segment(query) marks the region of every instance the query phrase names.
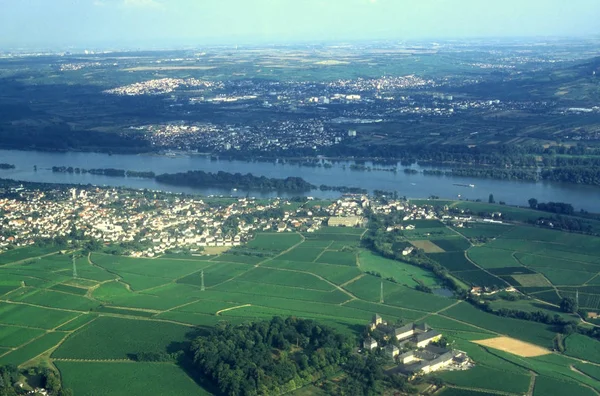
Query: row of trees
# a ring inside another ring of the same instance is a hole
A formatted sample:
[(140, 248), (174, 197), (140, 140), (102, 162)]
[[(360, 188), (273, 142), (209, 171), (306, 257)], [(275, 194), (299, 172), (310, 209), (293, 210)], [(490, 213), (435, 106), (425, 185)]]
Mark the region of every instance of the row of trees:
[(532, 198), (528, 200), (530, 208), (542, 211), (559, 214), (560, 215), (574, 215), (575, 211), (572, 205), (567, 203), (557, 202), (540, 203), (537, 199)]
[(240, 173), (233, 174), (221, 171), (214, 173), (199, 171), (189, 171), (184, 173), (168, 174), (164, 174), (156, 176), (156, 181), (166, 184), (182, 186), (201, 187), (239, 188), (246, 190), (281, 191), (299, 192), (310, 191), (316, 187), (298, 177), (290, 177), (283, 179), (269, 178), (262, 176), (258, 177), (249, 173), (244, 175)]
[(130, 177), (149, 178), (151, 179), (156, 177), (155, 173), (150, 171), (134, 171), (119, 169), (110, 168), (92, 169), (87, 169), (75, 167), (53, 166), (51, 171), (54, 173), (86, 174), (89, 173), (89, 174), (109, 176), (114, 177)]

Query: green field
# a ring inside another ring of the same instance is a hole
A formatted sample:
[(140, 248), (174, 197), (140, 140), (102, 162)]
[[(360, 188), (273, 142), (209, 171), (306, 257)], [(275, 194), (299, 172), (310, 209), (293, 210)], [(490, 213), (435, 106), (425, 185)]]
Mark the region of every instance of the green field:
[(530, 376), (526, 374), (519, 374), (512, 372), (508, 372), (490, 368), (483, 366), (477, 366), (467, 371), (444, 372), (438, 375), (449, 383), (454, 385), (494, 391), (494, 390), (521, 394), (526, 393), (529, 387), (530, 380)]
[(590, 389), (582, 386), (574, 382), (568, 382), (545, 376), (539, 376), (536, 380), (533, 396), (559, 395), (580, 396), (595, 396), (597, 393)]
[(256, 235), (256, 237), (247, 244), (247, 246), (254, 249), (280, 252), (288, 249), (301, 242), (303, 238), (300, 234), (294, 233), (264, 233)]
[(67, 333), (59, 332), (50, 332), (41, 336), (13, 351), (0, 357), (0, 365), (11, 364), (17, 366), (25, 363), (49, 350), (59, 344), (67, 335)]
[(53, 246), (45, 247), (29, 246), (31, 247), (27, 247), (19, 248), (0, 253), (0, 265), (4, 265), (10, 263), (17, 262), (53, 253), (58, 251), (59, 249)]
[(83, 363), (79, 362), (57, 361), (56, 365), (60, 372), (66, 388), (71, 388), (76, 396), (120, 396), (143, 395), (151, 394), (159, 396), (178, 395), (207, 395), (211, 394), (203, 389), (190, 379), (181, 368), (171, 364), (110, 362), (105, 363), (89, 362)]
[(357, 260), (356, 253), (352, 252), (344, 251), (331, 251), (327, 250), (322, 253), (318, 259), (314, 260), (317, 262), (338, 265), (357, 266)]
[(123, 319), (107, 317), (100, 317), (79, 331), (72, 335), (52, 354), (53, 358), (101, 360), (106, 359), (128, 359), (130, 355), (142, 352), (167, 352), (170, 344), (186, 340), (186, 334), (190, 333), (191, 329), (187, 327), (169, 323)]
[(600, 342), (591, 338), (577, 334), (568, 335), (565, 340), (566, 354), (578, 358), (600, 364)]
[(545, 347), (551, 347), (555, 334), (547, 325), (516, 319), (504, 318), (481, 311), (466, 303), (462, 303), (443, 312), (442, 315), (462, 321), (484, 329), (492, 331), (539, 345)]
[(361, 270), (365, 272), (375, 272), (380, 274), (384, 278), (394, 278), (398, 283), (414, 287), (420, 282), (428, 286), (434, 286), (439, 283), (435, 276), (430, 272), (413, 265), (399, 261), (388, 259), (365, 250), (359, 253), (359, 265)]
[[(54, 255), (3, 266), (0, 270), (0, 295), (5, 295), (0, 305), (0, 362), (23, 364), (32, 359), (59, 367), (64, 385), (79, 394), (147, 394), (149, 386), (152, 394), (201, 394), (206, 391), (188, 377), (185, 371), (170, 363), (142, 363), (131, 360), (139, 352), (170, 352), (191, 339), (199, 327), (211, 327), (226, 322), (234, 324), (260, 319), (268, 319), (275, 315), (313, 319), (353, 336), (359, 334), (375, 312), (391, 323), (424, 322), (443, 333), (458, 349), (466, 351), (477, 364), (474, 369), (440, 374), (453, 388), (446, 388), (440, 394), (469, 394), (468, 388), (518, 394), (527, 393), (532, 370), (540, 374), (538, 378), (556, 376), (577, 391), (588, 389), (577, 384), (593, 385), (593, 380), (569, 369), (576, 361), (566, 356), (552, 355), (529, 359), (482, 347), (471, 342), (503, 334), (551, 349), (557, 330), (551, 326), (488, 314), (464, 302), (455, 305), (457, 300), (415, 290), (419, 283), (434, 288), (442, 285), (433, 273), (417, 265), (382, 257), (360, 246), (360, 238), (365, 229), (325, 227), (315, 233), (261, 233), (238, 251), (197, 259), (184, 256), (142, 259), (95, 253), (77, 259), (78, 278), (73, 278), (70, 255)], [(419, 220), (406, 237), (425, 238), (446, 251), (426, 255), (449, 270), (452, 275), (471, 285), (504, 285), (501, 279), (507, 280), (537, 298), (559, 304), (560, 298), (542, 274), (558, 285), (561, 296), (573, 296), (577, 286), (582, 307), (600, 305), (600, 285), (591, 282), (585, 287), (582, 274), (593, 276), (600, 263), (592, 239), (580, 236), (561, 238), (553, 231), (543, 232), (531, 240), (529, 227), (477, 224), (456, 231), (476, 237), (497, 238), (487, 243), (474, 246), (439, 221)], [(594, 339), (572, 334), (565, 341), (567, 355), (595, 362), (600, 354)], [(489, 303), (493, 309), (516, 309), (529, 312), (539, 311), (569, 319), (575, 318), (538, 301), (524, 299), (513, 302), (500, 299)], [(580, 368), (594, 378), (594, 366)], [(107, 385), (103, 378), (119, 375)], [(493, 276), (478, 268), (469, 259), (489, 271)], [(166, 380), (155, 380), (159, 372)], [(384, 301), (380, 303), (382, 283)], [(45, 353), (60, 344), (52, 353)]]
[(515, 267), (520, 266), (520, 263), (512, 256), (512, 252), (505, 250), (489, 248), (490, 247), (474, 247), (468, 250), (468, 254), (469, 258), (482, 268), (488, 269), (492, 268)]
[(0, 325), (0, 347), (13, 348), (20, 346), (44, 334), (43, 330), (32, 329), (13, 326), (8, 326)]

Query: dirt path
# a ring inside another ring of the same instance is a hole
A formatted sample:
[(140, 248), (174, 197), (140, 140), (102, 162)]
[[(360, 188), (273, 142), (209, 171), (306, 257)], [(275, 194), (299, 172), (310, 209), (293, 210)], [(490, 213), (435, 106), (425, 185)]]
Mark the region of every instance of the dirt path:
[[(319, 275), (310, 272), (298, 270), (287, 269), (272, 267), (262, 267), (265, 268), (275, 270), (288, 272), (301, 273), (311, 275), (327, 283), (332, 286), (336, 289), (347, 295), (352, 299), (358, 299), (358, 298), (348, 291), (341, 287), (326, 279)], [(313, 290), (315, 289), (310, 289)]]
[(508, 396), (514, 396), (518, 394), (513, 393), (494, 390), (478, 388), (462, 387), (451, 385), (445, 385), (446, 387), (461, 390), (465, 390), (479, 392), (486, 394), (492, 394)]
[(301, 241), (289, 248), (272, 257), (267, 258), (259, 262), (246, 271), (239, 274), (220, 283), (208, 287), (205, 289), (213, 288), (229, 282), (247, 273), (253, 269), (259, 267), (263, 264), (275, 259), (291, 251), (302, 244), (306, 239), (300, 232), (295, 232), (302, 237)]
[(319, 254), (319, 255), (311, 262), (316, 263), (319, 258), (332, 246), (333, 242), (332, 240), (329, 245), (322, 250)]
[(527, 391), (527, 396), (533, 396), (534, 388), (535, 390), (535, 385), (537, 377), (537, 373), (530, 371), (531, 379), (529, 386), (528, 393)]
[(224, 309), (220, 310), (215, 313), (216, 316), (220, 316), (221, 313), (224, 312), (238, 309), (252, 306), (252, 304), (246, 304), (238, 306), (237, 306)]
[(340, 285), (340, 287), (344, 287), (359, 280), (360, 279), (366, 276), (366, 275), (364, 272), (356, 277)]

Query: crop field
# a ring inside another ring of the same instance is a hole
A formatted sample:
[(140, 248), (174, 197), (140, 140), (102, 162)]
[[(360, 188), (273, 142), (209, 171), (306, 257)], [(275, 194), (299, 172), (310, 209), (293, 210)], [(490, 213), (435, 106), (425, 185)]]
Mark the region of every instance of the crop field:
[(59, 250), (55, 247), (43, 247), (31, 246), (27, 247), (19, 248), (1, 253), (0, 254), (0, 265), (4, 265), (10, 263), (17, 262), (41, 256), (50, 254)]
[(354, 267), (317, 263), (288, 261), (286, 260), (272, 260), (261, 266), (265, 268), (275, 268), (288, 269), (297, 271), (308, 272), (322, 277), (338, 285), (345, 283), (361, 275), (362, 273), (358, 268)]
[(312, 262), (317, 259), (324, 249), (318, 248), (305, 248), (303, 244), (298, 247), (277, 257), (278, 260), (303, 261)]
[(97, 318), (97, 315), (92, 313), (85, 313), (64, 324), (57, 328), (57, 330), (62, 331), (70, 332), (80, 328), (89, 323)]
[(292, 299), (321, 302), (340, 303), (348, 300), (348, 296), (345, 294), (336, 290), (329, 292), (325, 291), (305, 289), (297, 287), (289, 287), (277, 285), (261, 284), (256, 284), (248, 282), (239, 282), (234, 280), (225, 284), (217, 286), (214, 289), (218, 291), (240, 293), (245, 294), (265, 296), (285, 296)]
[(53, 358), (102, 360), (107, 359), (128, 359), (130, 354), (135, 354), (141, 352), (166, 352), (171, 342), (183, 342), (191, 329), (187, 327), (169, 323), (123, 319), (107, 317), (100, 317), (79, 331), (68, 337), (52, 355)]
[(462, 303), (450, 308), (442, 313), (443, 316), (447, 316), (485, 329), (548, 348), (552, 346), (552, 340), (556, 334), (546, 325), (528, 321), (501, 317), (481, 311), (466, 303)]
[(586, 360), (600, 364), (600, 342), (591, 338), (577, 334), (573, 334), (568, 336), (565, 340), (566, 353), (571, 356)]
[(0, 347), (11, 348), (15, 348), (24, 344), (44, 334), (44, 331), (35, 329), (12, 326), (8, 326), (0, 325)]
[(332, 251), (326, 250), (314, 261), (321, 263), (325, 263), (338, 265), (357, 266), (357, 260), (356, 253), (352, 252), (344, 251)]
[(477, 270), (478, 268), (469, 261), (465, 256), (464, 252), (446, 252), (448, 253), (432, 254), (427, 256), (436, 261), (446, 268), (451, 272), (458, 271), (462, 271)]
[(369, 271), (379, 273), (384, 278), (394, 278), (398, 283), (414, 287), (418, 284), (417, 280), (428, 286), (434, 286), (439, 283), (433, 274), (416, 266), (383, 257), (375, 254), (369, 251), (361, 251), (359, 254), (359, 260), (360, 268), (365, 272)]
[(536, 345), (526, 343), (516, 339), (508, 337), (496, 337), (496, 338), (474, 341), (478, 344), (508, 352), (521, 357), (533, 357), (545, 355), (550, 353), (549, 349), (542, 348)]
[(516, 275), (512, 275), (512, 278), (520, 285), (526, 287), (547, 287), (551, 286), (550, 282), (543, 275), (539, 274), (520, 274)]
[(578, 271), (589, 272), (593, 274), (600, 272), (600, 265), (577, 261), (570, 260), (549, 256), (542, 256), (518, 253), (516, 256), (519, 261), (524, 265), (530, 267), (560, 269), (564, 269)]
[[(568, 368), (577, 361), (562, 355), (537, 356), (550, 352), (557, 330), (547, 325), (488, 314), (457, 300), (415, 290), (420, 283), (435, 289), (441, 284), (432, 273), (417, 265), (382, 257), (359, 246), (364, 229), (325, 227), (318, 232), (301, 235), (296, 233), (260, 234), (248, 244), (247, 255), (224, 252), (200, 259), (183, 256), (142, 259), (95, 253), (77, 259), (78, 278), (72, 278), (71, 255), (34, 256), (0, 268), (0, 328), (0, 362), (36, 364), (40, 361), (58, 366), (65, 386), (73, 388), (77, 395), (142, 394), (201, 394), (205, 390), (192, 381), (182, 369), (169, 363), (141, 363), (130, 360), (138, 352), (167, 352), (177, 343), (188, 342), (199, 327), (269, 318), (274, 315), (312, 318), (355, 336), (376, 312), (391, 323), (424, 322), (439, 330), (476, 361), (476, 367), (468, 371), (443, 373), (444, 380), (458, 388), (442, 391), (468, 395), (468, 388), (522, 394), (528, 391), (531, 370), (550, 377), (559, 372), (568, 385), (590, 384), (594, 381)], [(475, 247), (438, 221), (417, 221), (413, 234), (424, 233), (412, 244), (429, 243), (441, 252), (427, 256), (450, 270), (452, 275), (472, 285), (504, 285), (502, 279), (509, 280), (537, 298), (559, 304), (560, 298), (543, 275), (558, 283), (561, 296), (572, 296), (578, 286), (581, 307), (600, 306), (600, 281), (584, 286), (577, 273), (594, 275), (600, 264), (591, 239), (575, 237), (567, 240), (579, 247), (572, 249), (552, 231), (541, 234), (537, 240), (519, 240), (530, 228), (478, 224), (466, 229), (496, 240)], [(544, 312), (570, 319), (569, 315), (534, 300), (507, 301), (499, 299), (489, 303), (492, 307)], [(567, 355), (595, 361), (600, 354), (585, 336), (572, 335), (565, 340)], [(535, 351), (535, 357), (522, 357), (524, 345)], [(490, 275), (473, 264), (469, 259), (496, 275)], [(476, 345), (474, 341), (487, 343), (487, 347)]]
[(493, 268), (514, 267), (521, 266), (519, 262), (512, 256), (512, 252), (501, 249), (496, 249), (480, 246), (470, 248), (467, 253), (470, 259), (482, 268), (489, 269)]
[(87, 311), (98, 306), (98, 303), (88, 298), (77, 295), (47, 290), (39, 290), (34, 293), (29, 295), (24, 298), (18, 298), (13, 300), (35, 305), (72, 310)]
[(422, 249), (425, 253), (443, 253), (444, 251), (441, 247), (433, 243), (432, 241), (428, 240), (413, 240), (409, 242), (418, 249)]
[(294, 287), (300, 287), (304, 289), (315, 290), (329, 291), (333, 290), (333, 286), (326, 282), (310, 274), (292, 272), (290, 271), (282, 271), (260, 268), (254, 268), (238, 277), (236, 281), (245, 282), (249, 282), (257, 284), (261, 284), (263, 283)]
[[(242, 274), (252, 269), (252, 267), (248, 265), (239, 263), (229, 263), (219, 262), (212, 265), (204, 270), (204, 281), (206, 287), (211, 287), (219, 284)], [(187, 284), (199, 286), (201, 285), (201, 274), (199, 271), (179, 279), (178, 278), (177, 283)]]
[(46, 329), (51, 329), (60, 325), (78, 316), (78, 314), (60, 310), (47, 309), (40, 307), (26, 305), (16, 304), (0, 303), (0, 323), (5, 324)]
[(512, 267), (492, 268), (487, 270), (494, 275), (502, 277), (508, 277), (514, 275), (527, 275), (536, 274), (536, 272), (532, 270), (521, 266), (516, 267)]
[(16, 289), (18, 287), (16, 286), (0, 286), (0, 297)]
[(457, 237), (455, 232), (445, 227), (441, 228), (440, 227), (428, 228), (417, 228), (413, 230), (408, 230), (402, 231), (405, 237), (410, 240), (433, 240)]
[(554, 289), (549, 289), (551, 290), (541, 292), (537, 292), (533, 294), (531, 294), (532, 297), (545, 301), (552, 304), (559, 305), (561, 300), (561, 299)]
[(89, 289), (78, 287), (76, 287), (68, 285), (63, 284), (59, 284), (51, 287), (48, 289), (52, 290), (83, 296), (87, 294), (88, 290)]
[(7, 365), (11, 364), (16, 366), (21, 365), (47, 351), (59, 344), (67, 335), (67, 333), (61, 332), (51, 332), (43, 335), (24, 345), (19, 348), (8, 353), (0, 357), (0, 365)]
[(222, 262), (237, 263), (254, 265), (260, 262), (266, 260), (262, 257), (252, 256), (248, 255), (244, 255), (224, 254), (213, 259), (208, 263), (217, 262)]
[[(210, 262), (194, 260), (153, 259), (144, 259), (124, 257), (99, 254), (92, 254), (92, 261), (93, 263), (110, 271), (120, 274), (131, 274), (149, 277), (165, 278), (170, 279), (181, 277), (202, 269), (210, 265)], [(222, 258), (228, 257), (231, 255), (223, 255)], [(235, 258), (244, 256), (230, 256)]]
[(470, 248), (471, 244), (465, 239), (459, 236), (454, 236), (456, 237), (451, 237), (443, 239), (434, 239), (430, 241), (442, 249), (447, 252), (462, 252)]
[(550, 377), (544, 376), (539, 376), (536, 380), (533, 396), (559, 395), (580, 396), (593, 396), (597, 394), (592, 390), (574, 382), (564, 381)]
[(575, 365), (575, 366), (578, 370), (595, 379), (600, 382), (600, 366), (589, 364), (580, 363)]
[(254, 249), (280, 252), (288, 249), (302, 241), (302, 235), (295, 233), (262, 233), (264, 234), (259, 234), (251, 241), (246, 245), (249, 247)]
[(552, 284), (559, 286), (563, 286), (580, 285), (591, 279), (595, 274), (584, 272), (574, 271), (570, 270), (541, 268), (538, 268), (538, 271), (544, 275)]
[(471, 223), (470, 223), (468, 227), (460, 228), (455, 228), (456, 231), (468, 238), (476, 238), (480, 239), (487, 238), (495, 238), (504, 234), (510, 231), (513, 227), (508, 225), (500, 224)]
[(495, 286), (500, 287), (505, 286), (505, 283), (499, 278), (489, 274), (482, 270), (476, 269), (478, 270), (468, 271), (453, 272), (452, 275), (469, 284), (473, 286), (486, 287), (493, 287)]
[(192, 381), (181, 368), (171, 364), (112, 362), (79, 362), (57, 361), (56, 365), (60, 372), (66, 388), (71, 388), (76, 396), (118, 396), (147, 395), (150, 389), (152, 395), (160, 396), (177, 395), (210, 395), (211, 393), (205, 391)]
[(528, 391), (530, 380), (530, 376), (526, 374), (519, 374), (512, 372), (506, 372), (483, 366), (477, 366), (467, 371), (444, 372), (439, 374), (440, 377), (449, 383), (459, 386), (482, 389), (486, 389), (523, 394)]

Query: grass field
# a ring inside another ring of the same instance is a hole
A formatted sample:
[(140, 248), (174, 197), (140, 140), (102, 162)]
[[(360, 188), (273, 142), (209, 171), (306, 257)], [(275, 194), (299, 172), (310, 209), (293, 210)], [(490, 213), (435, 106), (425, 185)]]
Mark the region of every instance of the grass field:
[(59, 361), (55, 363), (60, 372), (66, 388), (71, 388), (76, 396), (125, 396), (150, 394), (159, 396), (178, 395), (207, 395), (211, 394), (192, 381), (181, 368), (171, 364), (142, 363), (96, 362), (77, 362)]

